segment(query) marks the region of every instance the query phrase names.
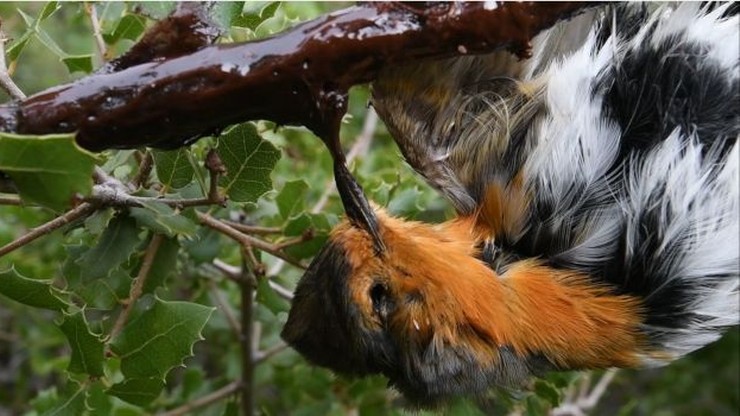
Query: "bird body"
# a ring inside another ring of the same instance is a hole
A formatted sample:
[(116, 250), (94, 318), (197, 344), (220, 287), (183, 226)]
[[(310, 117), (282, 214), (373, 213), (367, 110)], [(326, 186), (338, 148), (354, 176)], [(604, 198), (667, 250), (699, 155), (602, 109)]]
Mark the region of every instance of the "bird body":
[(729, 3), (712, 8), (693, 3), (673, 7), (623, 4), (594, 9), (540, 34), (533, 41), (532, 58), (521, 60), (506, 51), (386, 68), (373, 86), (373, 105), (387, 125), (408, 163), (453, 203), (459, 217), (442, 224), (432, 225), (396, 219), (377, 209), (379, 234), (385, 249), (379, 253), (371, 235), (347, 221), (336, 228), (298, 286), (283, 337), (311, 361), (346, 374), (384, 373), (410, 400), (428, 404), (452, 395), (482, 393), (492, 385), (518, 385), (529, 376), (552, 370), (663, 365), (718, 339), (725, 328), (738, 324), (740, 303), (738, 278), (740, 89), (738, 20)]

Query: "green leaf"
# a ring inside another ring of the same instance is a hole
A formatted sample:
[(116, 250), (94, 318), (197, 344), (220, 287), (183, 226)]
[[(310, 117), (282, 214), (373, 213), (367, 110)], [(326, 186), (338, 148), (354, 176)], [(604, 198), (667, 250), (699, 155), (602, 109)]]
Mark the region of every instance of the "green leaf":
[(61, 392), (57, 395), (56, 400), (45, 403), (49, 408), (41, 413), (42, 416), (77, 416), (85, 414), (89, 410), (86, 405), (87, 393), (85, 385), (78, 384), (71, 380), (67, 380), (66, 385)]
[(14, 42), (10, 46), (7, 51), (7, 62), (11, 63), (17, 60), (22, 52), (30, 41), (33, 32), (26, 32)]
[(68, 291), (73, 292), (83, 300), (86, 306), (101, 309), (111, 309), (118, 305), (120, 299), (126, 298), (129, 294), (132, 280), (130, 275), (120, 267), (113, 269), (105, 279), (83, 279), (79, 259), (91, 249), (84, 245), (69, 245), (65, 247), (66, 259), (62, 268), (62, 273), (65, 279)]
[(114, 210), (110, 208), (105, 209), (101, 209), (96, 211), (84, 221), (84, 227), (90, 234), (95, 235), (99, 235), (103, 233), (107, 227), (114, 214)]
[(192, 355), (192, 347), (195, 342), (202, 339), (201, 331), (214, 309), (199, 304), (186, 302), (169, 302), (155, 299), (154, 304), (126, 325), (124, 329), (110, 344), (111, 350), (121, 358), (121, 370), (126, 378), (143, 378), (156, 377), (162, 381), (171, 368), (182, 364), (185, 358)]
[(297, 180), (295, 181), (287, 182), (275, 199), (281, 216), (283, 219), (287, 219), (297, 212), (302, 211), (305, 204), (305, 195), (309, 185), (303, 180)]
[(61, 59), (61, 60), (67, 68), (70, 73), (78, 72), (82, 72), (88, 74), (92, 72), (93, 68), (92, 55), (70, 55)]
[(103, 35), (104, 41), (108, 44), (113, 44), (117, 42), (121, 39), (128, 39), (134, 41), (136, 41), (146, 28), (146, 19), (142, 16), (134, 14), (127, 14), (120, 19), (112, 32)]
[(270, 287), (268, 279), (259, 279), (257, 290), (257, 301), (268, 308), (272, 312), (276, 315), (280, 312), (289, 312), (290, 306), (288, 302), (276, 294), (274, 290)]
[(90, 415), (113, 415), (113, 407), (112, 398), (106, 394), (106, 389), (102, 382), (98, 381), (90, 383), (88, 390), (87, 405), (90, 409)]
[(183, 241), (183, 246), (190, 257), (196, 264), (207, 263), (211, 262), (218, 254), (221, 248), (221, 235), (216, 231), (208, 227), (199, 227), (195, 237), (191, 240), (187, 240)]
[(231, 24), (234, 26), (243, 27), (254, 30), (264, 21), (274, 16), (280, 5), (280, 2), (270, 2), (261, 9), (260, 13), (244, 13), (232, 19)]
[(53, 14), (60, 9), (61, 5), (56, 1), (51, 1), (46, 3), (39, 14), (39, 16), (37, 19), (37, 24), (39, 24), (45, 20)]
[(264, 7), (261, 12), (261, 17), (265, 20), (273, 17), (280, 6), (280, 2), (271, 2)]
[(232, 22), (239, 18), (242, 14), (245, 1), (230, 1), (228, 2), (216, 2), (213, 6), (213, 10), (212, 14), (217, 24), (221, 27), (227, 29), (232, 26)]
[(45, 31), (39, 28), (36, 32), (36, 38), (54, 54), (61, 59), (69, 55), (61, 49), (53, 38)]
[(528, 416), (546, 416), (547, 412), (544, 405), (541, 400), (538, 399), (537, 396), (530, 395), (525, 402), (526, 407), (525, 408), (525, 414)]
[(171, 188), (178, 189), (187, 186), (192, 180), (194, 174), (194, 170), (188, 158), (188, 151), (185, 149), (170, 151), (151, 151), (155, 162), (155, 167), (159, 180), (165, 185)]
[(119, 215), (110, 221), (108, 226), (99, 239), (96, 245), (82, 256), (79, 260), (81, 279), (88, 281), (94, 279), (98, 279), (109, 275), (112, 270), (129, 258), (136, 248), (140, 240), (139, 235), (139, 230), (134, 219), (126, 216)]
[(92, 172), (96, 161), (93, 155), (81, 149), (75, 144), (73, 135), (25, 136), (4, 133), (0, 133), (0, 170), (9, 175), (17, 186), (23, 200), (34, 202), (61, 211), (69, 207), (73, 196), (77, 194), (88, 195), (92, 187)]
[(52, 1), (45, 4), (38, 16), (34, 19), (29, 16), (19, 9), (18, 11), (27, 26), (26, 31), (7, 47), (6, 52), (7, 50), (7, 61), (11, 63), (17, 60), (20, 55), (29, 42), (32, 36), (38, 31), (40, 23), (44, 21), (60, 8), (58, 2)]
[(255, 202), (259, 197), (272, 188), (270, 174), (280, 156), (280, 151), (269, 142), (260, 137), (252, 123), (244, 123), (231, 128), (220, 136), (217, 151), (227, 170), (227, 174), (220, 179), (220, 185), (224, 188), (224, 192), (235, 202)]
[(139, 406), (146, 406), (159, 396), (165, 385), (162, 379), (154, 377), (146, 378), (133, 378), (125, 380), (112, 386), (107, 391), (107, 393), (129, 403)]
[(180, 247), (177, 238), (164, 238), (155, 255), (148, 277), (145, 282), (143, 289), (143, 293), (150, 293), (159, 287), (164, 286), (166, 280), (175, 276), (177, 272), (177, 257)]
[(130, 214), (141, 226), (146, 227), (156, 232), (165, 234), (171, 237), (178, 235), (182, 235), (187, 237), (191, 237), (195, 234), (197, 227), (195, 223), (166, 204), (154, 201), (142, 202), (142, 208), (130, 208)]
[(18, 273), (12, 266), (9, 270), (0, 271), (0, 294), (23, 304), (34, 307), (55, 310), (62, 310), (66, 308), (67, 304), (62, 298), (63, 292), (51, 285), (51, 281), (47, 280), (40, 280), (27, 278)]
[(534, 390), (536, 395), (541, 398), (549, 402), (553, 407), (557, 407), (561, 401), (560, 393), (557, 388), (550, 383), (543, 380), (535, 380)]
[(99, 336), (91, 333), (89, 326), (83, 312), (81, 311), (71, 315), (65, 315), (64, 320), (59, 327), (68, 339), (72, 352), (71, 359), (67, 370), (73, 373), (82, 373), (97, 377), (103, 376), (104, 349), (104, 345)]

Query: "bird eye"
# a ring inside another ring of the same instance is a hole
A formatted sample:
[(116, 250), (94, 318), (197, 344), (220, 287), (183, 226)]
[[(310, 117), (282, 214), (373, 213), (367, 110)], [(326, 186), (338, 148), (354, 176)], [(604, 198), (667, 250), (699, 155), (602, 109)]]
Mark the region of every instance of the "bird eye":
[(388, 311), (388, 290), (382, 283), (376, 283), (372, 285), (369, 293), (373, 306), (374, 312), (384, 318)]

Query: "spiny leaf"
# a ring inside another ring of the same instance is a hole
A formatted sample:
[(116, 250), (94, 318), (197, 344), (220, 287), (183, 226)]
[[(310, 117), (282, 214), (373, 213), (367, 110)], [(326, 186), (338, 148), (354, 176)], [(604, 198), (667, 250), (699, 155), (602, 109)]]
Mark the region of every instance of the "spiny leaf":
[(105, 209), (101, 209), (96, 211), (84, 221), (84, 227), (90, 234), (95, 235), (99, 235), (103, 233), (107, 227), (114, 214), (114, 210), (110, 208)]
[(68, 371), (75, 373), (83, 373), (98, 377), (103, 376), (104, 349), (104, 345), (99, 336), (91, 333), (89, 326), (83, 312), (81, 311), (70, 315), (65, 315), (64, 320), (59, 327), (68, 339), (72, 352), (71, 359), (69, 364)]
[(4, 133), (0, 133), (0, 170), (9, 175), (17, 186), (23, 200), (40, 204), (59, 211), (67, 208), (75, 194), (89, 194), (92, 187), (92, 180), (91, 176), (95, 163), (93, 155), (82, 150), (75, 145), (73, 135), (25, 136)]
[(201, 331), (214, 309), (199, 304), (186, 302), (169, 302), (156, 299), (150, 307), (126, 325), (124, 329), (110, 344), (111, 350), (121, 358), (121, 370), (126, 378), (143, 378), (156, 377), (162, 381), (171, 368), (182, 364), (183, 360), (192, 354), (192, 347), (195, 342), (202, 339)]
[(146, 27), (146, 19), (142, 16), (134, 14), (127, 14), (120, 19), (112, 32), (103, 35), (104, 41), (108, 44), (113, 44), (117, 42), (121, 39), (128, 39), (134, 41), (143, 33)]
[(88, 387), (86, 404), (90, 409), (90, 415), (110, 415), (114, 414), (113, 409), (112, 397), (106, 394), (106, 388), (101, 381), (95, 381), (90, 383)]
[(86, 54), (88, 55), (69, 55), (61, 59), (62, 63), (66, 66), (68, 71), (71, 73), (78, 72), (82, 72), (88, 74), (92, 72), (93, 68), (92, 55)]
[(63, 292), (51, 285), (51, 281), (47, 280), (40, 280), (27, 278), (18, 273), (12, 266), (9, 270), (0, 271), (0, 294), (23, 304), (34, 307), (55, 310), (61, 310), (66, 308), (67, 304), (62, 298)]
[(98, 278), (92, 279), (83, 279), (79, 259), (90, 249), (83, 245), (69, 245), (65, 247), (66, 259), (62, 268), (62, 273), (67, 285), (67, 290), (73, 292), (83, 300), (88, 307), (102, 309), (111, 309), (119, 304), (119, 300), (125, 298), (129, 295), (132, 280), (130, 274), (119, 267), (114, 269), (103, 279)]
[(232, 19), (231, 24), (235, 26), (247, 28), (254, 31), (262, 23), (266, 20), (274, 16), (275, 13), (279, 7), (280, 2), (270, 2), (261, 9), (259, 13), (254, 12), (250, 13), (244, 13), (237, 16)]
[(195, 237), (191, 240), (185, 240), (182, 244), (191, 259), (197, 264), (211, 262), (218, 254), (221, 248), (221, 234), (214, 230), (208, 227), (200, 227), (197, 232)]
[(194, 170), (189, 160), (186, 149), (179, 149), (172, 151), (153, 151), (152, 154), (154, 159), (157, 176), (161, 182), (171, 188), (177, 189), (185, 187), (192, 181)]
[(129, 403), (139, 406), (146, 406), (159, 396), (165, 385), (164, 381), (160, 378), (154, 377), (149, 377), (145, 378), (133, 378), (125, 380), (112, 386), (107, 391), (107, 393)]
[(147, 201), (142, 203), (142, 208), (130, 208), (131, 216), (137, 220), (140, 225), (148, 228), (156, 232), (162, 233), (172, 237), (178, 235), (182, 235), (190, 237), (195, 234), (197, 227), (195, 223), (166, 204), (154, 201)]
[(558, 389), (550, 383), (543, 380), (535, 380), (534, 390), (537, 396), (547, 401), (554, 407), (558, 406), (560, 402), (561, 398)]
[(224, 187), (224, 191), (234, 202), (255, 202), (263, 194), (273, 188), (270, 176), (271, 172), (280, 156), (280, 152), (269, 142), (260, 137), (252, 123), (245, 123), (234, 127), (224, 133), (220, 136), (217, 151), (227, 170), (227, 174), (220, 179), (220, 186)]
[(42, 416), (78, 416), (84, 414), (89, 410), (86, 405), (87, 393), (85, 386), (74, 382), (72, 380), (68, 380), (66, 385), (58, 395), (54, 401), (48, 402), (49, 408), (41, 413)]
[(216, 23), (222, 28), (228, 29), (242, 14), (245, 1), (234, 1), (232, 2), (218, 2), (214, 4), (211, 14)]
[(97, 279), (107, 276), (115, 268), (127, 259), (132, 254), (140, 240), (138, 235), (139, 230), (134, 219), (126, 216), (119, 216), (110, 221), (108, 226), (99, 239), (96, 245), (81, 257), (79, 261), (81, 278), (85, 280)]

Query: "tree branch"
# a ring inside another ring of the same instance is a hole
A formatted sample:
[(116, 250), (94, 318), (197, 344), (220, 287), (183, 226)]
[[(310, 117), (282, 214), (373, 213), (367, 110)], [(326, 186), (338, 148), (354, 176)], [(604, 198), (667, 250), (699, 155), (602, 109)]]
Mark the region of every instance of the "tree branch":
[(255, 358), (255, 365), (260, 364), (273, 356), (286, 349), (289, 348), (289, 345), (283, 342), (279, 342), (279, 343), (264, 351), (258, 351)]
[(11, 205), (18, 206), (22, 205), (22, 201), (18, 197), (8, 196), (0, 196), (0, 205)]
[(189, 402), (182, 406), (160, 414), (160, 416), (180, 416), (190, 414), (195, 410), (206, 406), (223, 399), (239, 391), (242, 385), (241, 381), (237, 380), (232, 382), (225, 386), (207, 395)]
[[(14, 82), (11, 77), (6, 64), (5, 53), (5, 48), (4, 48), (7, 38), (4, 32), (0, 29), (0, 85), (14, 100), (22, 100), (26, 98), (26, 96)], [(2, 131), (1, 127), (0, 131)]]
[(84, 2), (84, 9), (90, 20), (93, 30), (93, 34), (100, 57), (103, 62), (108, 61), (110, 58), (105, 42), (102, 36), (102, 32), (96, 9), (95, 4), (91, 2)]
[(279, 258), (294, 266), (303, 269), (307, 269), (301, 263), (275, 247), (274, 245), (240, 232), (229, 225), (207, 214), (197, 211), (195, 211), (201, 223), (212, 228), (217, 231), (238, 242), (244, 247), (253, 247)]
[(608, 369), (591, 390), (591, 373), (586, 373), (580, 382), (576, 392), (575, 386), (570, 390), (564, 402), (559, 406), (551, 411), (551, 416), (584, 416), (586, 412), (595, 408), (607, 389), (608, 385), (612, 382), (618, 371), (617, 369)]
[(282, 229), (279, 227), (269, 227), (250, 225), (228, 220), (223, 220), (223, 222), (236, 229), (246, 234), (262, 235), (277, 234), (281, 233)]
[(150, 151), (146, 151), (143, 158), (139, 164), (139, 167), (136, 175), (131, 181), (135, 188), (141, 187), (145, 187), (151, 173), (153, 166), (153, 157)]
[(158, 250), (164, 238), (161, 234), (154, 234), (146, 250), (144, 258), (139, 272), (132, 285), (128, 299), (124, 301), (124, 307), (122, 311), (119, 315), (112, 328), (110, 335), (110, 339), (115, 339), (117, 335), (121, 332), (133, 309), (135, 303), (141, 295)]
[(31, 230), (26, 234), (0, 248), (0, 257), (1, 257), (21, 247), (30, 243), (36, 239), (53, 231), (63, 226), (90, 215), (97, 209), (96, 205), (91, 203), (83, 202), (79, 206), (52, 220)]
[(240, 342), (242, 357), (242, 385), (241, 394), (242, 414), (246, 416), (252, 416), (254, 413), (254, 371), (255, 365), (253, 353), (253, 330), (254, 295), (257, 285), (257, 278), (250, 266), (250, 262), (247, 252), (253, 250), (248, 246), (242, 246), (242, 259), (241, 276), (239, 283), (241, 298), (241, 333)]
[[(186, 48), (189, 54), (164, 54), (168, 59), (151, 62), (147, 53), (112, 68), (113, 73), (102, 71), (67, 85), (50, 89), (20, 102), (0, 107), (0, 131), (35, 134), (77, 132), (77, 142), (87, 149), (130, 148), (145, 145), (174, 148), (233, 123), (259, 119), (272, 120), (279, 124), (305, 125), (325, 141), (335, 155), (339, 144), (336, 132), (347, 105), (347, 90), (353, 85), (371, 82), (384, 66), (427, 59), (484, 53), (505, 47), (522, 56), (529, 53), (529, 40), (540, 31), (585, 8), (588, 3), (502, 3), (493, 8), (482, 2), (425, 4), (415, 5), (367, 2), (299, 25), (278, 36), (248, 43), (201, 47)], [(171, 40), (163, 50), (172, 51), (179, 43)], [(189, 27), (190, 33), (199, 33), (199, 27)], [(134, 46), (145, 52), (150, 48)]]

